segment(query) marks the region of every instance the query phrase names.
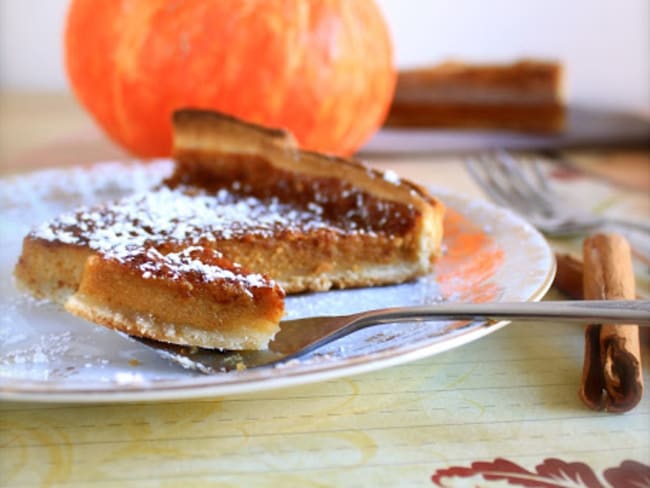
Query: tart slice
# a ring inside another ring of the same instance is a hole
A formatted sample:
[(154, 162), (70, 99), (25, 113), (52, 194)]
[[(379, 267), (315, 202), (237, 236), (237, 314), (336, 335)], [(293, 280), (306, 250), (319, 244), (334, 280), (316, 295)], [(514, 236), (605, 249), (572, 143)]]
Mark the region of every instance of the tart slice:
[(498, 129), (547, 134), (561, 133), (565, 128), (567, 108), (563, 98), (563, 69), (561, 64), (552, 61), (532, 60), (523, 60), (509, 64), (472, 64), (457, 62), (448, 62), (435, 66), (401, 71), (398, 76), (395, 96), (386, 123), (390, 127), (411, 127), (477, 129)]
[(398, 177), (393, 173), (374, 170), (356, 161), (297, 149), (290, 134), (247, 123), (221, 113), (184, 109), (174, 114), (174, 154), (177, 172), (166, 182), (170, 187), (201, 186), (214, 192), (235, 191), (244, 202), (249, 198), (294, 210), (280, 215), (272, 231), (259, 233), (254, 228), (258, 219), (242, 223), (253, 227), (244, 238), (234, 238), (216, 232), (211, 245), (245, 267), (267, 273), (279, 282), (288, 293), (399, 283), (428, 273), (439, 254), (442, 236), (443, 205), (421, 187)]
[(235, 349), (263, 349), (277, 331), (284, 309), (284, 291), (265, 275), (248, 272), (216, 251), (198, 246), (191, 246), (178, 251), (166, 252), (152, 247), (120, 259), (96, 254), (87, 259), (79, 288), (65, 303), (66, 310), (83, 318), (129, 334), (172, 343), (210, 348)]
[(60, 302), (71, 312), (104, 325), (136, 335), (188, 345), (235, 349), (264, 347), (272, 337), (281, 318), (283, 290), (292, 293), (404, 282), (429, 272), (441, 248), (443, 207), (422, 188), (389, 174), (367, 168), (358, 162), (300, 150), (287, 133), (254, 125), (214, 112), (184, 110), (174, 115), (176, 167), (172, 176), (154, 190), (90, 208), (83, 208), (40, 225), (24, 239), (23, 252), (14, 271), (19, 283), (37, 296)]

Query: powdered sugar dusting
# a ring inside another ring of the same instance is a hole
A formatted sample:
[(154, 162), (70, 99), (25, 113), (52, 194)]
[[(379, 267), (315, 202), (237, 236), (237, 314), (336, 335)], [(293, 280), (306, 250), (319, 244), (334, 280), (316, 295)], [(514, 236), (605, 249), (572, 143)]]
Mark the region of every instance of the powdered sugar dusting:
[(401, 181), (397, 173), (391, 170), (386, 170), (384, 173), (384, 180), (385, 180), (395, 185), (400, 185)]
[(87, 245), (93, 249), (116, 257), (134, 247), (142, 248), (146, 242), (198, 242), (202, 240), (228, 239), (248, 235), (270, 237), (282, 230), (309, 231), (321, 228), (333, 229), (342, 232), (347, 230), (322, 217), (322, 209), (315, 204), (305, 208), (281, 202), (275, 198), (262, 200), (251, 196), (243, 197), (225, 189), (212, 194), (193, 187), (168, 188), (161, 187), (153, 191), (139, 194), (102, 206), (81, 209), (39, 226), (32, 235), (40, 238), (74, 244)]
[[(74, 212), (65, 214), (36, 228), (30, 236), (49, 241), (88, 247), (111, 259), (127, 262), (138, 256), (145, 255), (153, 260), (148, 265), (142, 264), (143, 277), (151, 278), (158, 267), (163, 265), (168, 269), (175, 267), (179, 273), (192, 271), (203, 274), (208, 281), (226, 277), (233, 278), (235, 273), (201, 262), (199, 258), (191, 258), (191, 253), (167, 253), (165, 258), (158, 249), (163, 245), (196, 246), (218, 240), (252, 236), (269, 238), (286, 231), (307, 232), (326, 228), (331, 232), (363, 232), (363, 229), (352, 230), (341, 227), (323, 217), (323, 210), (318, 204), (312, 203), (304, 208), (280, 201), (276, 198), (261, 199), (239, 194), (235, 188), (209, 192), (193, 187), (172, 188), (161, 186), (154, 190), (126, 197), (109, 204), (81, 208)], [(260, 275), (253, 274), (244, 277), (249, 286), (261, 286), (265, 279)]]
[(0, 356), (0, 365), (21, 364), (47, 364), (54, 358), (56, 358), (67, 352), (70, 346), (71, 336), (71, 332), (64, 332), (40, 337), (40, 340), (26, 348), (16, 349), (10, 352), (4, 356)]
[(173, 165), (171, 161), (161, 159), (145, 164), (138, 162), (129, 163), (110, 161), (94, 165), (90, 168), (78, 167), (63, 169), (49, 169), (23, 175), (16, 175), (6, 178), (0, 179), (0, 204), (5, 210), (18, 206), (39, 206), (44, 202), (50, 202), (73, 198), (79, 202), (95, 202), (148, 189), (172, 172)]
[(142, 276), (146, 279), (154, 279), (161, 275), (173, 279), (180, 279), (188, 275), (192, 275), (200, 279), (204, 282), (212, 282), (222, 280), (241, 283), (246, 285), (245, 292), (249, 288), (257, 288), (274, 286), (274, 282), (257, 273), (244, 273), (239, 265), (232, 263), (230, 269), (210, 261), (217, 259), (223, 259), (223, 255), (216, 251), (199, 246), (190, 246), (178, 252), (172, 252), (164, 254), (154, 248), (148, 248), (145, 252), (146, 260), (138, 266), (143, 272)]

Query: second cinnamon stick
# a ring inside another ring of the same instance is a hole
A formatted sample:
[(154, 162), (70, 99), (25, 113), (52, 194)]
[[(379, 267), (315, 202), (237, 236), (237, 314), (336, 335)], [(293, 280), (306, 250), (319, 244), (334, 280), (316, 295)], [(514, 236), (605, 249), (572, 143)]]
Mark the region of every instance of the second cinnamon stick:
[(583, 298), (583, 264), (580, 259), (570, 254), (555, 253), (555, 256), (557, 265), (557, 269), (553, 285), (562, 292), (573, 299), (579, 300)]

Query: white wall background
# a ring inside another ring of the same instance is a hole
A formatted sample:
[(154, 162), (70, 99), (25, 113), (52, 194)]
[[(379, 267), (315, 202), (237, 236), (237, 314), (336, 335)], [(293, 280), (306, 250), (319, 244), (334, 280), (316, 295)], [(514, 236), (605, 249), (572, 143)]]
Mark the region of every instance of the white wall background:
[[(555, 58), (564, 62), (567, 69), (567, 97), (572, 102), (601, 107), (644, 109), (650, 108), (650, 1), (641, 0), (377, 0), (385, 13), (394, 37), (396, 62), (401, 67), (434, 63), (451, 58), (475, 61), (507, 61), (523, 56)], [(68, 0), (0, 0), (0, 89), (66, 90), (66, 81), (62, 61), (61, 36)]]

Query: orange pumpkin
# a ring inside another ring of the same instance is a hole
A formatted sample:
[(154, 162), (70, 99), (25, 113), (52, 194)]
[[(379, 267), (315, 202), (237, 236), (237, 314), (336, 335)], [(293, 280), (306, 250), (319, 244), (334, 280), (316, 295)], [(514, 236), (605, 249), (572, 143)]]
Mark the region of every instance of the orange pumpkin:
[(217, 109), (254, 122), (290, 129), (304, 148), (340, 154), (353, 153), (383, 122), (394, 90), (395, 78), (390, 37), (381, 13), (373, 0), (120, 0), (71, 0), (65, 34), (66, 67), (72, 87), (77, 97), (111, 138), (140, 157), (169, 156), (171, 149), (171, 114), (176, 108), (187, 107)]

